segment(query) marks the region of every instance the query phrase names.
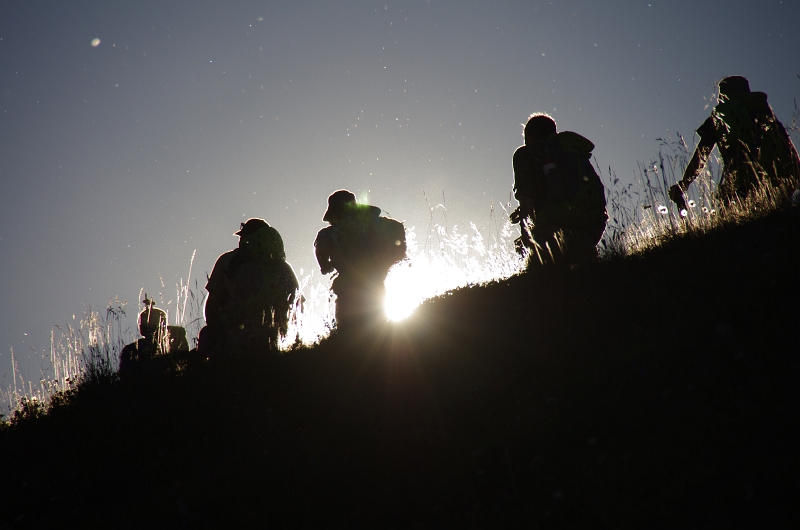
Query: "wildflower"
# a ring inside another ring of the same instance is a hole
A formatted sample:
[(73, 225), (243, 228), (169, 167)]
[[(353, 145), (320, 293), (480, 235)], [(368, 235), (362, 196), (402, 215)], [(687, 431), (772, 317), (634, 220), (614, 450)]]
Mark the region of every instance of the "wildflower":
[(696, 206), (696, 204), (694, 200), (689, 200), (688, 202), (688, 206), (691, 208), (695, 208)]
[(680, 212), (680, 216), (682, 217), (686, 217), (688, 213), (689, 212), (685, 209), (681, 209)]
[(665, 215), (668, 213), (668, 209), (667, 207), (663, 205), (659, 205), (658, 208), (659, 213), (663, 215)]

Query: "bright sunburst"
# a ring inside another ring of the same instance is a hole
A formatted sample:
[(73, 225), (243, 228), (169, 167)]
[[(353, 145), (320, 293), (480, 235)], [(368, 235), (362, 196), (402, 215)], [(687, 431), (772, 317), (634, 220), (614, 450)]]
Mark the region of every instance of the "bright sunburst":
[(424, 259), (415, 259), (395, 267), (390, 273), (385, 283), (386, 288), (385, 311), (390, 321), (399, 321), (407, 318), (424, 299), (436, 295), (438, 288), (437, 280), (442, 276), (442, 270)]
[[(425, 300), (463, 286), (507, 278), (522, 269), (522, 261), (513, 248), (513, 234), (510, 223), (505, 223), (499, 230), (491, 244), (486, 244), (480, 231), (472, 224), (472, 234), (461, 234), (455, 226), (448, 232), (437, 225), (435, 229), (435, 245), (430, 237), (424, 250), (418, 247), (413, 227), (407, 230), (408, 258), (391, 269), (385, 283), (386, 290), (385, 309), (388, 319), (396, 322), (406, 318)], [(311, 282), (311, 276), (301, 278), (302, 307), (298, 304), (293, 312), (289, 332), (281, 347), (287, 350), (298, 338), (302, 344), (313, 344), (329, 334), (333, 324), (334, 306), (328, 286), (320, 282)]]
[(501, 234), (500, 241), (490, 246), (486, 246), (481, 234), (473, 225), (474, 234), (470, 238), (465, 234), (459, 234), (456, 229), (443, 236), (443, 244), (434, 252), (410, 252), (410, 259), (394, 267), (390, 272), (385, 283), (386, 289), (385, 311), (390, 321), (399, 321), (408, 317), (418, 305), (426, 299), (439, 295), (453, 289), (472, 284), (476, 284), (508, 277), (520, 270), (521, 261), (512, 248), (509, 237), (510, 229), (507, 225)]

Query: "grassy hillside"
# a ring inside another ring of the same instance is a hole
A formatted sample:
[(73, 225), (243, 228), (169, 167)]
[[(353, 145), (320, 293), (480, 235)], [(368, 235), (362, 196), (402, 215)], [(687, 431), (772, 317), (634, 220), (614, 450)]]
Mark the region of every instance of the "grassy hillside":
[(567, 271), (534, 270), (499, 283), (463, 289), (424, 303), (411, 319), (367, 336), (335, 334), (315, 347), (278, 354), (218, 359), (190, 364), (181, 371), (166, 368), (136, 380), (87, 384), (55, 404), (48, 416), (23, 419), (1, 430), (0, 521), (11, 527), (46, 527), (93, 523), (109, 527), (292, 527), (480, 528), (489, 527), (590, 528), (755, 526), (773, 528), (800, 527), (800, 414), (798, 317), (800, 313), (800, 209), (789, 207), (753, 221), (678, 238), (633, 257), (611, 259), (595, 266)]

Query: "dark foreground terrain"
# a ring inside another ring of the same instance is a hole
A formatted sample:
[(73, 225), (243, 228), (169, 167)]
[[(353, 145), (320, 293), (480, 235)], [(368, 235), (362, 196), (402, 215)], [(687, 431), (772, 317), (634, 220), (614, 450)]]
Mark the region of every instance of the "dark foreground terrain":
[(336, 335), (312, 349), (198, 362), (179, 372), (85, 386), (45, 417), (23, 420), (0, 431), (0, 521), (9, 527), (208, 528), (236, 527), (515, 528), (647, 528), (800, 527), (800, 281), (800, 209), (778, 211), (758, 221), (668, 243), (642, 257), (612, 260), (590, 268), (560, 272), (534, 271), (497, 284), (460, 290), (422, 305), (412, 319), (371, 336)]

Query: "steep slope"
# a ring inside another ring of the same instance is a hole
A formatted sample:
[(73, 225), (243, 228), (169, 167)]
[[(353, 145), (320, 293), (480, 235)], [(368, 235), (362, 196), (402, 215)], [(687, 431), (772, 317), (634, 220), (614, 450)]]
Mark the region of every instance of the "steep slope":
[(758, 525), (778, 528), (800, 524), (799, 399), (800, 352), (796, 329), (800, 306), (800, 209), (781, 210), (747, 224), (672, 240), (644, 255), (569, 271), (537, 270), (491, 285), (463, 289), (425, 303), (408, 321), (363, 336), (336, 334), (315, 348), (270, 355), (217, 359), (131, 381), (86, 386), (46, 416), (0, 431), (3, 460), (0, 512), (3, 522), (29, 527), (76, 522), (125, 527), (198, 527), (245, 526), (510, 527), (535, 525), (543, 528)]

